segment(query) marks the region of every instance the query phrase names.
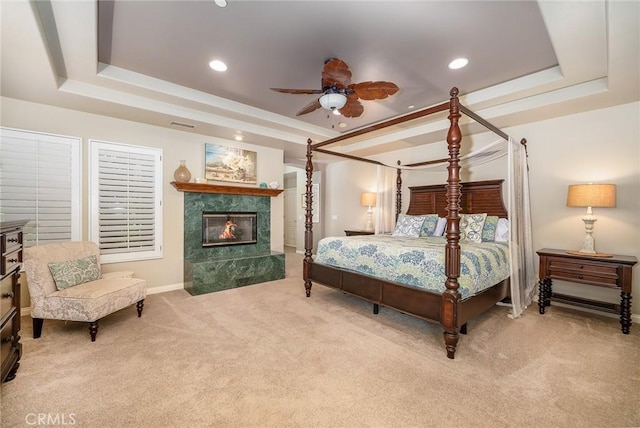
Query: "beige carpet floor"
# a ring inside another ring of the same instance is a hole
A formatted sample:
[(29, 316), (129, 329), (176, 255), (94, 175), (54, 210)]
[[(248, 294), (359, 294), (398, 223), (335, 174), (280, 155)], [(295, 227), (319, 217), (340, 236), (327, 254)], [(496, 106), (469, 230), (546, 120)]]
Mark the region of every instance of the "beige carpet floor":
[(148, 296), (142, 318), (138, 319), (132, 307), (102, 320), (96, 343), (91, 343), (85, 324), (46, 321), (42, 339), (32, 340), (31, 319), (23, 316), (22, 338), (24, 353), (16, 379), (2, 385), (2, 427), (30, 427), (40, 420), (50, 425), (85, 427), (530, 427), (640, 427), (640, 325), (633, 326), (630, 335), (621, 335), (617, 320), (553, 306), (543, 317), (534, 305), (520, 319), (508, 320), (505, 307), (496, 307), (469, 324), (469, 334), (461, 337), (455, 361), (446, 359), (440, 327), (384, 308), (374, 316), (368, 303), (315, 284), (310, 298), (305, 298), (301, 275), (301, 256), (287, 254), (287, 279), (198, 296), (180, 290)]

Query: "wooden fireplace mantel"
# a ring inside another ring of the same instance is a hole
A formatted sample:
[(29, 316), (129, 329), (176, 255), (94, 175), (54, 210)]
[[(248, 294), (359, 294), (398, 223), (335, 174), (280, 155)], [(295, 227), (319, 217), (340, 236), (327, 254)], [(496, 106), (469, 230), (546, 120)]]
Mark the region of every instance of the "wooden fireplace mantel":
[(179, 191), (195, 193), (231, 194), (237, 195), (264, 196), (274, 197), (282, 193), (284, 189), (277, 189), (253, 187), (248, 187), (225, 185), (217, 185), (205, 183), (179, 182), (174, 181), (170, 183)]

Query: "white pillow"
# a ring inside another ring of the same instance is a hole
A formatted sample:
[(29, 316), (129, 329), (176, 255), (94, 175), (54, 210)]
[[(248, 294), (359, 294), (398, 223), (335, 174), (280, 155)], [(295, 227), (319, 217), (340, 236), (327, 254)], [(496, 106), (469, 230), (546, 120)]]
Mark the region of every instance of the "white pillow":
[(443, 236), (446, 227), (447, 221), (446, 217), (440, 217), (438, 220), (433, 236)]
[(399, 216), (392, 236), (419, 237), (423, 224), (425, 220), (425, 216), (416, 216), (412, 215), (400, 214)]
[(495, 242), (507, 242), (509, 239), (509, 223), (507, 218), (499, 218), (496, 229)]

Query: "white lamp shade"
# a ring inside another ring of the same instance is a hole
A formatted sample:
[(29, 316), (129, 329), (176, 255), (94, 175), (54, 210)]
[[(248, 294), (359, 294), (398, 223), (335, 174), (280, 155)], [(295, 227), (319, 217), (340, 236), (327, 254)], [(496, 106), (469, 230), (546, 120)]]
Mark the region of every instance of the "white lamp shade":
[(345, 95), (338, 93), (328, 93), (323, 95), (318, 99), (322, 107), (329, 110), (334, 110), (342, 108), (346, 104), (347, 98)]
[(579, 184), (569, 186), (567, 198), (567, 207), (616, 207), (616, 186), (613, 184)]
[(361, 193), (361, 205), (366, 206), (372, 206), (376, 204), (376, 193), (372, 192), (365, 192)]

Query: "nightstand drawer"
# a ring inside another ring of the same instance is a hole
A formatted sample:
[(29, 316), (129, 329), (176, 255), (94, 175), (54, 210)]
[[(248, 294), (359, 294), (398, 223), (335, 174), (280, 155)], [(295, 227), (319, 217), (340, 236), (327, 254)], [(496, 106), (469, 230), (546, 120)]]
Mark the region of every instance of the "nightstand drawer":
[(548, 275), (553, 278), (591, 282), (595, 282), (602, 285), (615, 287), (619, 285), (619, 278), (618, 267), (614, 265), (598, 264), (593, 262), (589, 263), (564, 259), (549, 258)]

